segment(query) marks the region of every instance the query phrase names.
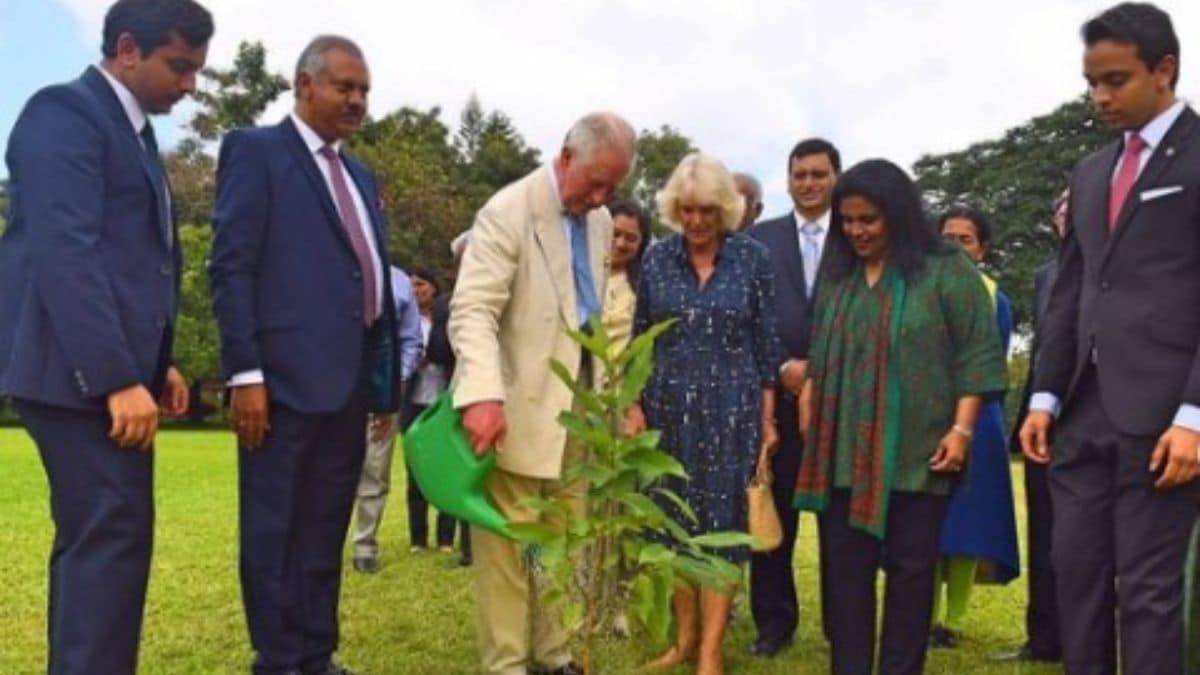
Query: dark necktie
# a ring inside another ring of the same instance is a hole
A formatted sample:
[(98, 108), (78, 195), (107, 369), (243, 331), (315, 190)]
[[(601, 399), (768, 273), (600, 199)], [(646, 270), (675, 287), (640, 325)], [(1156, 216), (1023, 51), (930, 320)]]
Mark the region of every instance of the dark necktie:
[(325, 145), (318, 151), (329, 165), (330, 175), (337, 207), (345, 230), (350, 240), (354, 254), (359, 264), (363, 283), (363, 321), (366, 326), (372, 325), (377, 317), (375, 300), (377, 284), (377, 275), (364, 230), (347, 183), (342, 163), (338, 154), (331, 146)]
[(168, 209), (165, 169), (160, 156), (159, 149), (153, 127), (148, 120), (142, 128), (139, 134), (151, 173), (155, 189), (161, 227), (165, 229), (168, 245), (173, 245), (173, 232)]

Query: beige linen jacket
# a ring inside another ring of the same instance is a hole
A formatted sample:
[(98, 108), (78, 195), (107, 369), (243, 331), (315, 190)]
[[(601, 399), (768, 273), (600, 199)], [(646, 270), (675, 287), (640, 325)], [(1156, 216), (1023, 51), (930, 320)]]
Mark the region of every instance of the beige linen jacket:
[[(566, 327), (578, 325), (570, 244), (563, 223), (562, 208), (551, 184), (552, 165), (545, 165), (497, 192), (477, 214), (461, 265), (450, 307), (448, 332), (457, 360), (452, 386), (455, 406), (460, 409), (480, 401), (503, 401), (508, 431), (497, 446), (499, 468), (514, 474), (543, 479), (560, 478), (566, 431), (556, 420), (560, 412), (572, 408), (573, 394), (550, 370), (550, 359), (560, 360), (572, 374), (577, 374), (581, 357), (580, 347), (565, 334)], [(603, 302), (611, 237), (611, 217), (604, 207), (586, 214), (591, 268), (598, 298)]]

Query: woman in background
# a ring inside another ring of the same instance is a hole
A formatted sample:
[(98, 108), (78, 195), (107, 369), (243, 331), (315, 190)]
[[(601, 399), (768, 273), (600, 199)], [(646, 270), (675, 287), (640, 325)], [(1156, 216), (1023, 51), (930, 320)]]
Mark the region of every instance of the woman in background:
[[(1005, 432), (1004, 395), (1000, 393), (986, 399), (974, 429), (966, 475), (951, 498), (941, 536), (941, 561), (935, 593), (933, 624), (930, 637), (930, 646), (950, 648), (958, 645), (973, 586), (976, 581), (1004, 584), (1019, 576), (1020, 569), (1013, 496)], [(957, 206), (940, 217), (938, 228), (944, 239), (957, 243), (977, 265), (982, 262), (991, 239), (991, 226), (983, 212), (967, 206)], [(1010, 301), (991, 278), (980, 270), (979, 274), (989, 293), (997, 325), (1002, 353), (1007, 356), (1013, 321)]]

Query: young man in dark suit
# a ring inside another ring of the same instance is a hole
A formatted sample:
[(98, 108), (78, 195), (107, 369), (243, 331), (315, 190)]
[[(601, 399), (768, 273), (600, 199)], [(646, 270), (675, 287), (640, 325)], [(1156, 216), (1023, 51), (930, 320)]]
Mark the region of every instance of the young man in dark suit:
[(1200, 200), (1200, 118), (1174, 94), (1180, 64), (1179, 45), (1168, 15), (1150, 4), (1126, 3), (1111, 8), (1084, 25), (1084, 74), (1099, 118), (1122, 133), (1120, 138), (1078, 164), (1071, 179), (1068, 230), (1045, 319), (1031, 410), (1021, 430), (1022, 451), (1034, 461), (1048, 463), (1055, 522), (1052, 553), (1057, 578), (1064, 665), (1069, 675), (1117, 672), (1115, 617), (1119, 617), (1122, 672), (1128, 675), (1181, 673), (1184, 658), (1183, 571), (1188, 536), (1200, 505), (1197, 456), (1200, 445)]
[[(772, 461), (774, 499), (785, 533), (780, 547), (774, 551), (751, 556), (751, 607), (759, 637), (750, 648), (755, 655), (773, 656), (791, 642), (798, 623), (798, 603), (792, 561), (799, 516), (792, 503), (803, 446), (797, 415), (797, 398), (806, 376), (810, 334), (825, 239), (829, 231), (832, 193), (840, 168), (840, 156), (834, 145), (820, 138), (802, 140), (793, 148), (788, 159), (788, 190), (795, 208), (791, 213), (754, 225), (747, 234), (768, 247), (776, 280), (776, 307), (779, 331), (789, 358), (781, 367), (777, 410), (779, 439)], [(821, 566), (821, 584), (826, 583), (825, 565)]]
[(196, 72), (203, 67), (213, 26), (210, 14), (192, 0), (120, 0), (109, 9), (104, 22), (102, 61), (74, 81), (41, 89), (25, 106), (11, 134), (7, 154), (12, 199), (10, 224), (0, 241), (0, 395), (9, 397), (38, 448), (48, 477), (56, 529), (50, 567), (48, 672), (54, 675), (101, 673), (131, 675), (135, 670), (152, 547), (153, 513), (153, 444), (160, 414), (183, 415), (188, 405), (187, 384), (171, 363), (172, 337), (179, 300), (180, 257), (166, 178), (149, 115), (167, 113), (178, 100), (194, 91)]
[(338, 642), (338, 610), (342, 551), (364, 457), (368, 412), (389, 413), (399, 409), (395, 315), (387, 269), (386, 228), (376, 184), (367, 168), (344, 152), (341, 144), (364, 120), (370, 80), (363, 54), (353, 42), (337, 36), (320, 36), (304, 49), (295, 71), (295, 111), (276, 126), (232, 131), (224, 140), (219, 156), (213, 244), (210, 273), (225, 374), (231, 388), (231, 417), (239, 445), (241, 568), (243, 597), (258, 674), (341, 675), (349, 672), (332, 661)]

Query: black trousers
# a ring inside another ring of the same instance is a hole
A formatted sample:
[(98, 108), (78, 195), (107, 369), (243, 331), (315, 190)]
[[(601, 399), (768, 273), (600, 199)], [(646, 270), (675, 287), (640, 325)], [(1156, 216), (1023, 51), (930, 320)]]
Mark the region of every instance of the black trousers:
[(271, 412), (271, 428), (261, 449), (239, 452), (241, 571), (242, 590), (252, 646), (258, 654), (252, 672), (263, 675), (293, 669), (309, 672), (330, 660), (338, 645), (338, 611), (343, 549), (365, 454), (366, 394), (361, 387), (341, 410), (327, 414), (304, 414), (274, 403)]
[[(849, 526), (849, 490), (834, 490), (828, 507), (819, 517), (823, 522), (829, 568), (838, 571), (824, 588), (831, 648), (831, 672), (835, 675), (920, 675), (923, 670), (931, 621), (936, 569), (940, 553), (940, 534), (948, 501), (948, 497), (902, 492), (892, 492), (884, 541)], [(881, 567), (886, 575), (878, 671), (875, 667), (877, 613), (876, 578)]]
[(1048, 470), (1046, 466), (1026, 460), (1024, 464), (1024, 480), (1027, 508), (1028, 601), (1026, 615), (1027, 646), (1031, 653), (1040, 659), (1059, 660), (1062, 652), (1059, 630), (1059, 618), (1055, 579), (1051, 558), (1052, 533), (1054, 520), (1048, 481)]
[[(407, 471), (407, 498), (408, 520), (411, 546), (428, 547), (428, 518), (429, 504), (413, 477), (411, 471)], [(435, 534), (437, 546), (453, 546), (457, 521), (452, 516), (438, 512), (436, 517)], [(401, 426), (406, 429), (428, 406), (406, 402)], [(469, 539), (467, 525), (463, 523), (463, 534), (464, 550), (469, 553)]]
[(1115, 428), (1104, 411), (1094, 370), (1088, 369), (1064, 411), (1053, 442), (1049, 479), (1054, 515), (1052, 556), (1057, 584), (1064, 666), (1068, 675), (1115, 675), (1118, 616), (1123, 675), (1163, 675), (1183, 672), (1184, 631), (1182, 610), (1184, 565), (1188, 540), (1200, 501), (1196, 483), (1163, 492), (1152, 486), (1157, 476), (1148, 471), (1149, 460), (1158, 437), (1128, 435)]
[[(803, 439), (799, 432), (795, 397), (777, 389), (778, 404), (776, 412), (779, 441), (778, 450), (772, 460), (774, 502), (782, 525), (783, 539), (779, 549), (766, 553), (753, 553), (750, 563), (750, 606), (760, 640), (785, 640), (792, 637), (798, 625), (799, 605), (793, 566), (794, 549), (799, 525), (799, 514), (792, 504), (797, 476), (803, 452)], [(823, 545), (819, 541), (820, 580), (823, 598), (825, 584), (828, 578)], [(822, 625), (828, 639), (826, 612), (822, 606)], [(822, 540), (822, 529), (818, 521), (818, 539)]]
[(153, 452), (119, 448), (107, 435), (112, 422), (106, 413), (78, 411), (16, 399), (12, 404), (37, 446), (49, 481), (51, 509), (55, 530), (49, 568), (48, 634), (48, 675), (133, 675), (137, 668), (138, 649), (152, 549), (154, 514), (153, 489)]

